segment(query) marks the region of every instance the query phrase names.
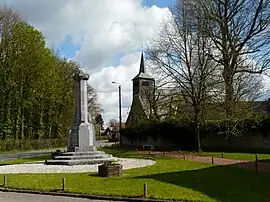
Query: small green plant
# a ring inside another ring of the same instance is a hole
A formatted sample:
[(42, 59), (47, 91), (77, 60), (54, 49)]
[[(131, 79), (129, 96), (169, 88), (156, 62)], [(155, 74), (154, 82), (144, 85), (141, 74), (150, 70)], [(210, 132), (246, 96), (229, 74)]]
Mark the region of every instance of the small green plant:
[(116, 161), (109, 161), (104, 163), (106, 165), (118, 165), (120, 164)]

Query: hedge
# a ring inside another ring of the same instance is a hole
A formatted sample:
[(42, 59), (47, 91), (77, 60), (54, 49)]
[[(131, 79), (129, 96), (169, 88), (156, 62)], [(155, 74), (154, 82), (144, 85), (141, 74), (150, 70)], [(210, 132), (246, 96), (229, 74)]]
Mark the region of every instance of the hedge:
[[(146, 141), (148, 137), (152, 137), (154, 140), (159, 139), (168, 141), (172, 143), (180, 149), (186, 150), (195, 149), (195, 124), (193, 121), (186, 119), (180, 120), (165, 120), (160, 122), (156, 121), (151, 121), (146, 124), (142, 124), (135, 126), (126, 128), (121, 130), (121, 135), (131, 141)], [(201, 123), (200, 130), (200, 138), (202, 138), (211, 135), (223, 135), (227, 137), (231, 135), (237, 136), (241, 136), (245, 134), (245, 132), (250, 131), (258, 132), (260, 134), (267, 136), (270, 129), (270, 116), (260, 116), (258, 115), (253, 117), (240, 120), (213, 120), (205, 121)]]
[(44, 149), (55, 148), (66, 147), (67, 145), (67, 138), (57, 138), (53, 139), (47, 139), (31, 140), (27, 139), (23, 140), (18, 140), (16, 141), (13, 139), (0, 140), (0, 151), (13, 151), (18, 150), (16, 151), (25, 150), (37, 150)]

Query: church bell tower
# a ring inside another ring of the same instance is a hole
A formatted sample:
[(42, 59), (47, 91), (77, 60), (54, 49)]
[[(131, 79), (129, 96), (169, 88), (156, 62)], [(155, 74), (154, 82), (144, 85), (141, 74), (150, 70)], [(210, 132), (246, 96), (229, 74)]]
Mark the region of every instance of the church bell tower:
[(155, 85), (155, 79), (146, 72), (146, 70), (144, 60), (144, 55), (145, 54), (141, 53), (140, 66), (139, 73), (132, 79), (133, 83), (133, 98), (130, 112), (129, 113), (126, 123), (127, 125), (132, 126), (132, 125), (149, 118), (150, 113), (151, 115), (150, 103), (153, 96), (154, 89)]

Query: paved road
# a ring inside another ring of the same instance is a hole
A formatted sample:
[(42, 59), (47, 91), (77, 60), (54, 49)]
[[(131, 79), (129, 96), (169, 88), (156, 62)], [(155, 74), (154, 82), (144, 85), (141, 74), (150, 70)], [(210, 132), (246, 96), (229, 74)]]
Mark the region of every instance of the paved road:
[[(0, 154), (0, 161), (12, 160), (13, 159), (29, 157), (35, 156), (42, 155), (50, 154), (51, 152), (56, 150), (57, 149), (54, 149), (50, 150), (41, 150), (25, 152), (18, 152), (7, 154)], [(108, 143), (104, 141), (96, 141), (96, 146), (98, 147), (108, 145), (115, 144), (113, 143)], [(66, 148), (61, 149), (63, 150)]]
[(27, 194), (20, 193), (4, 192), (0, 192), (0, 201), (7, 202), (48, 202), (111, 202), (109, 201), (94, 200), (88, 199), (84, 199), (68, 197), (53, 196), (45, 195)]

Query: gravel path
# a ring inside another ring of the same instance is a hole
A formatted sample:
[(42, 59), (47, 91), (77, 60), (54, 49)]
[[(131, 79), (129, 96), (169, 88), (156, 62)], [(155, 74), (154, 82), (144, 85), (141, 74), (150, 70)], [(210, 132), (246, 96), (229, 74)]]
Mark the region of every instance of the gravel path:
[[(138, 151), (138, 153), (154, 155), (166, 156), (170, 157), (177, 158), (198, 162), (212, 163), (212, 157), (208, 156), (201, 156), (195, 155), (185, 154), (178, 152), (168, 152), (148, 151)], [(226, 165), (239, 168), (242, 168), (255, 171), (256, 167), (256, 162), (254, 161), (237, 160), (222, 158), (214, 157), (213, 159), (213, 163), (219, 165)], [(257, 163), (257, 171), (262, 172), (269, 172), (270, 174), (270, 163), (258, 162)]]
[[(97, 172), (98, 170), (98, 165), (76, 165), (72, 166), (58, 165), (45, 165), (42, 163), (39, 163), (35, 164), (20, 164), (10, 165), (0, 166), (0, 174), (15, 173), (73, 173), (92, 172)], [(123, 165), (123, 169), (127, 169), (144, 167), (149, 166), (155, 164), (155, 161), (144, 159), (122, 158), (118, 158), (118, 162)]]

